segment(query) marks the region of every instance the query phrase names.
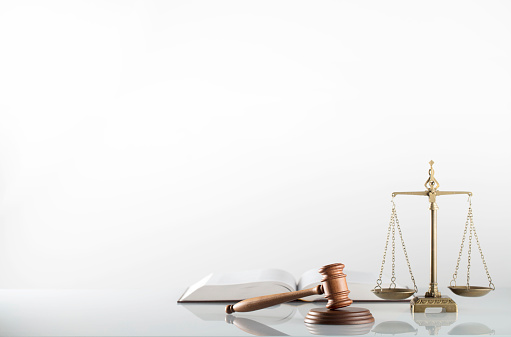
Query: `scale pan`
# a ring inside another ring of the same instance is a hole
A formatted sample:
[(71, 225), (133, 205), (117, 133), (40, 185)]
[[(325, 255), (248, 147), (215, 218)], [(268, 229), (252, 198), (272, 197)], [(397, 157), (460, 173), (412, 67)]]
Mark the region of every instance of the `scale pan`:
[(384, 288), (380, 289), (373, 289), (372, 292), (377, 296), (380, 298), (388, 300), (398, 300), (405, 299), (411, 296), (415, 293), (414, 289), (402, 288)]
[(470, 297), (478, 297), (483, 296), (487, 294), (494, 289), (489, 287), (471, 286), (449, 286), (448, 288), (454, 293), (457, 295), (461, 296)]

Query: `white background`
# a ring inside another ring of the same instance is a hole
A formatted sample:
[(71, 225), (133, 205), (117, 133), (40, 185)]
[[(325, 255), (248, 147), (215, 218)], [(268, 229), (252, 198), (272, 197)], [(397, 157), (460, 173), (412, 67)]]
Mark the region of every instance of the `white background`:
[[(57, 2), (20, 1), (0, 4), (0, 288), (184, 288), (212, 271), (230, 271), (272, 267), (288, 270), (298, 277), (304, 271), (334, 262), (344, 262), (347, 269), (379, 273), (391, 207), (391, 191), (423, 191), (432, 158), (441, 190), (472, 190), (474, 218), (488, 266), (497, 288), (511, 283), (509, 238), (511, 194), (510, 120), (511, 102), (511, 2), (501, 1), (389, 1), (293, 1)], [(395, 199), (415, 278), (422, 291), (429, 282), (429, 211), (426, 197), (400, 196)], [(455, 266), (468, 205), (466, 196), (439, 197), (439, 285), (445, 290)], [(476, 249), (472, 259), (472, 284), (488, 284)], [(410, 285), (401, 250), (397, 250), (398, 282)]]

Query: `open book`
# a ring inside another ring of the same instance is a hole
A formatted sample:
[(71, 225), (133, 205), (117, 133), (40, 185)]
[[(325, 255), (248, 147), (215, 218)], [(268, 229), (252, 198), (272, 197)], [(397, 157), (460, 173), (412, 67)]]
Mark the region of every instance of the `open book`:
[[(210, 302), (237, 301), (258, 296), (288, 292), (315, 287), (321, 283), (322, 276), (318, 271), (319, 268), (305, 272), (298, 281), (289, 273), (283, 270), (275, 269), (266, 269), (236, 272), (222, 273), (212, 273), (188, 288), (180, 298), (177, 303), (196, 302)], [(376, 282), (377, 276), (373, 275), (369, 273), (345, 270), (346, 278), (350, 294), (347, 296), (354, 301), (382, 301), (371, 292)], [(322, 295), (314, 295), (303, 298), (304, 301), (311, 301), (326, 300)], [(384, 278), (382, 282), (389, 283), (388, 279)]]

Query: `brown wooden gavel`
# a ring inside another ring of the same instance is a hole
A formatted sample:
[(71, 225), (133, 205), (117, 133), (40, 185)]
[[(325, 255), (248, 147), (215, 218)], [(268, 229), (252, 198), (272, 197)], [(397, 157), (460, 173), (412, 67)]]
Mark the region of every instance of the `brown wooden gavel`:
[(328, 301), (326, 307), (328, 309), (333, 310), (351, 305), (353, 301), (348, 298), (349, 291), (346, 280), (346, 276), (343, 272), (344, 265), (340, 263), (335, 263), (323, 267), (319, 269), (319, 273), (323, 275), (323, 279), (321, 281), (321, 285), (308, 289), (292, 292), (255, 297), (241, 301), (233, 305), (227, 305), (225, 309), (227, 314), (231, 314), (235, 312), (246, 312), (258, 310), (304, 297), (314, 295), (319, 295), (323, 294)]

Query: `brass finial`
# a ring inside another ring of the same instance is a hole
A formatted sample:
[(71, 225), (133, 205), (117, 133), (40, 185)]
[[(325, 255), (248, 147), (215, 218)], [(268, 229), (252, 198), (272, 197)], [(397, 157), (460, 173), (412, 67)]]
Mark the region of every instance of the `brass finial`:
[(434, 171), (433, 167), (434, 161), (432, 160), (429, 162), (430, 166), (429, 173), (429, 177), (425, 184), (425, 186), (430, 192), (434, 192), (438, 189), (440, 185), (434, 176)]

